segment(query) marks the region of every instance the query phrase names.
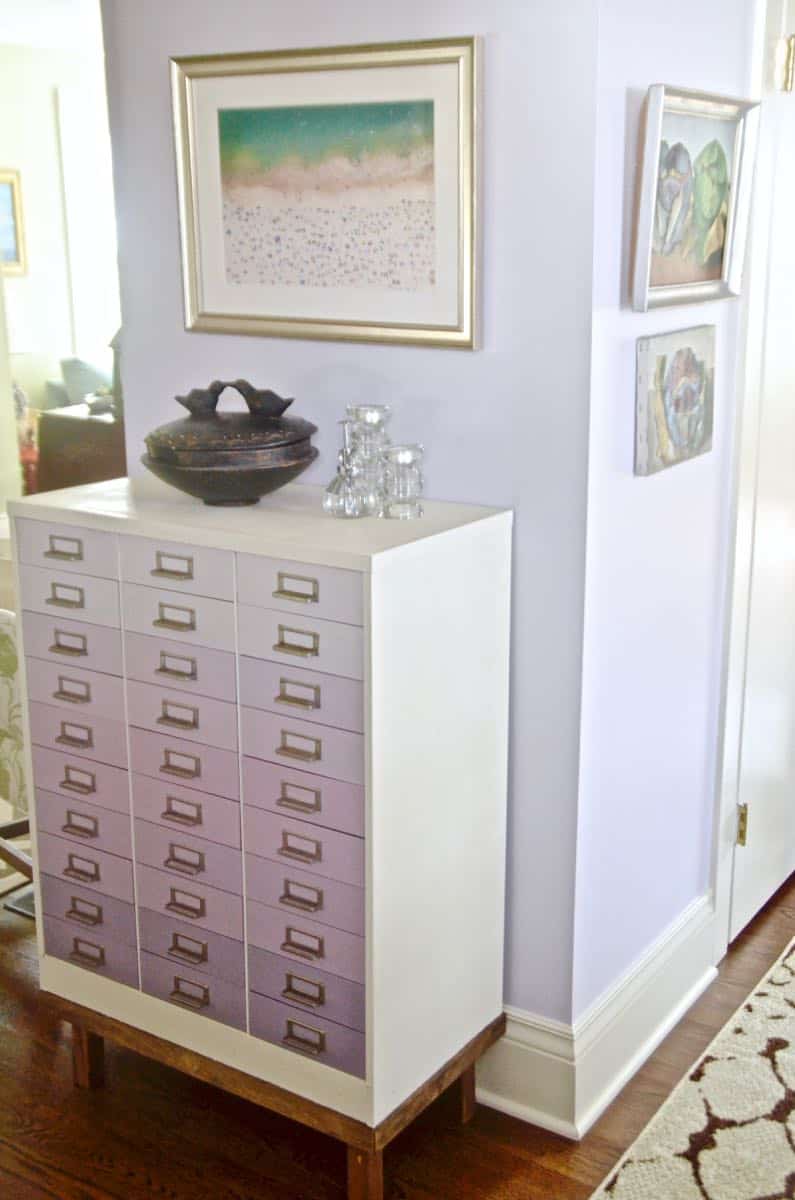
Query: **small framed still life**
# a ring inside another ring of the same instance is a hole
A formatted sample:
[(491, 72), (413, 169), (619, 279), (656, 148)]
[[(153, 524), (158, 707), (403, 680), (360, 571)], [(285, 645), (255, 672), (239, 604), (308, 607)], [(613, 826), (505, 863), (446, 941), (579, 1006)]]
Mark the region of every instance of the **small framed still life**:
[(17, 170), (0, 169), (0, 272), (6, 275), (22, 275), (27, 271), (22, 208), (20, 176)]
[(715, 362), (715, 326), (701, 326), (656, 336), (640, 338), (637, 343), (635, 475), (650, 475), (708, 452), (712, 447), (714, 410)]
[(173, 59), (172, 71), (186, 329), (216, 332), (341, 340), (397, 342), (469, 348), (475, 343), (476, 181), (476, 41), (465, 39)]
[(631, 304), (637, 312), (654, 307), (729, 297), (740, 293), (749, 219), (759, 120), (759, 103), (654, 85), (647, 94), (643, 127), (643, 148), (638, 189)]

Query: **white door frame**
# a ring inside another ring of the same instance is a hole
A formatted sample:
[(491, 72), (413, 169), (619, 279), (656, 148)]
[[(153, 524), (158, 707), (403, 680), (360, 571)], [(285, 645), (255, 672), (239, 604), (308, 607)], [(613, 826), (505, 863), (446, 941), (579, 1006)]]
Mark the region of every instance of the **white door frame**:
[[(769, 253), (771, 218), (775, 196), (775, 149), (766, 126), (763, 106), (746, 276), (747, 296), (743, 311), (742, 336), (744, 350), (740, 366), (741, 385), (735, 418), (734, 441), (735, 448), (730, 527), (734, 534), (728, 566), (724, 629), (724, 652), (721, 685), (719, 761), (721, 765), (717, 788), (713, 845), (713, 901), (715, 909), (715, 962), (725, 956), (729, 941), (742, 745), (753, 566), (764, 367), (765, 332), (769, 291)], [(758, 0), (755, 22), (752, 95), (763, 96), (774, 89), (775, 46), (788, 20), (789, 0)]]

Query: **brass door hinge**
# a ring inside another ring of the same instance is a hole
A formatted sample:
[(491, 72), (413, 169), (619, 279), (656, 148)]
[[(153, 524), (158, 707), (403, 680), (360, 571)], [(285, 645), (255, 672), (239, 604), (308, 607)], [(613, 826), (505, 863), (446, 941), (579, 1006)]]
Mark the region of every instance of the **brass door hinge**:
[(748, 808), (747, 804), (739, 804), (737, 810), (737, 822), (736, 845), (745, 847), (747, 843), (748, 821)]
[(795, 35), (781, 39), (776, 50), (776, 81), (781, 91), (788, 93), (795, 91)]

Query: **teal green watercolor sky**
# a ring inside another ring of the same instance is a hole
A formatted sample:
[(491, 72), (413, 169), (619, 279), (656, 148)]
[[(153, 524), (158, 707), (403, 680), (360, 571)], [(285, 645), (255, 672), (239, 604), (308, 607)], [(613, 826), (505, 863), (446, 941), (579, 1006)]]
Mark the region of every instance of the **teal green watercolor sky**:
[(406, 156), (418, 148), (433, 141), (434, 101), (328, 105), (272, 108), (220, 110), (218, 114), (221, 161), (224, 174), (238, 169), (267, 171), (290, 159), (297, 159), (310, 168), (328, 157), (340, 156), (357, 160), (366, 155), (393, 153)]

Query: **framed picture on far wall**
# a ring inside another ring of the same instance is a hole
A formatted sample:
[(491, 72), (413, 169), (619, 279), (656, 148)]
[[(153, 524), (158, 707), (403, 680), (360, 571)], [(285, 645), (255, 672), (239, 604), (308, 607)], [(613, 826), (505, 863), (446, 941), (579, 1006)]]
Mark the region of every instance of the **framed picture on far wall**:
[(26, 260), (19, 171), (0, 168), (0, 272), (9, 275), (23, 275), (26, 271)]
[(172, 71), (187, 329), (272, 336), (411, 343), (472, 348), (475, 339), (476, 181), (475, 93), (476, 42), (468, 39), (174, 59)]
[(636, 433), (635, 446), (635, 475), (650, 475), (705, 453), (712, 449), (715, 363), (715, 326), (701, 326), (658, 336), (641, 338), (637, 343)]
[(639, 182), (632, 287), (632, 307), (640, 312), (656, 306), (698, 302), (740, 294), (749, 218), (759, 119), (759, 103), (654, 85), (649, 90), (646, 102), (642, 162)]

